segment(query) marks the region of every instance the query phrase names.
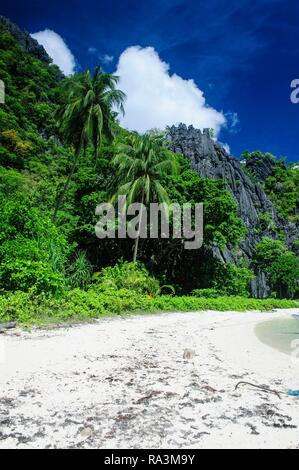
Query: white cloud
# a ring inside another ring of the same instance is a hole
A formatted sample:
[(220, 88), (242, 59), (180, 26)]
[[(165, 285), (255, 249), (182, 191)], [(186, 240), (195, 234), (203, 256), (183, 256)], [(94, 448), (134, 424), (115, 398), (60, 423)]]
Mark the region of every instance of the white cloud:
[(114, 58), (114, 56), (112, 55), (104, 54), (104, 55), (99, 57), (102, 61), (103, 63), (108, 64), (112, 62), (113, 62)]
[(213, 128), (217, 137), (221, 128), (227, 122), (224, 114), (208, 106), (202, 91), (197, 86), (193, 80), (185, 80), (176, 74), (169, 75), (169, 65), (161, 60), (154, 48), (150, 47), (142, 48), (138, 46), (134, 46), (125, 50), (120, 56), (116, 74), (120, 76), (119, 88), (127, 94), (125, 106), (126, 115), (121, 118), (121, 124), (129, 129), (143, 132), (152, 128), (165, 128), (165, 126), (180, 123), (191, 124), (198, 128)]
[(65, 75), (70, 75), (74, 73), (75, 63), (75, 59), (73, 55), (68, 47), (60, 35), (49, 29), (44, 30), (30, 35), (40, 43), (44, 48), (48, 54), (53, 60), (54, 64), (56, 64)]
[(226, 120), (226, 127), (230, 133), (235, 134), (239, 132), (240, 130), (240, 121), (237, 113), (235, 112), (230, 111), (225, 114)]

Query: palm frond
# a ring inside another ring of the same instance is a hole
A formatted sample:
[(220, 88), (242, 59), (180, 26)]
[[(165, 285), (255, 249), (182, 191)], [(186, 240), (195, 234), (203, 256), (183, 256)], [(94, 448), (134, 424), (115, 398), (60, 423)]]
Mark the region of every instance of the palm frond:
[(57, 113), (57, 118), (67, 143), (71, 144), (75, 147), (85, 148), (89, 144), (93, 145), (96, 159), (97, 157), (102, 139), (102, 132), (110, 139), (113, 137), (112, 128), (112, 124), (114, 120), (114, 108), (116, 107), (119, 111), (124, 112), (123, 103), (125, 99), (125, 94), (116, 88), (118, 81), (118, 77), (106, 73), (97, 65), (92, 75), (89, 70), (83, 73), (77, 74), (64, 81), (63, 86), (65, 93), (65, 104), (61, 106)]
[(155, 180), (154, 183), (156, 192), (160, 203), (164, 203), (169, 206), (171, 203), (170, 199), (167, 192), (164, 187), (163, 187), (159, 181)]
[(178, 166), (176, 162), (174, 160), (168, 159), (169, 160), (165, 160), (158, 163), (154, 166), (154, 171), (157, 173), (162, 175), (163, 174), (176, 175), (178, 171)]

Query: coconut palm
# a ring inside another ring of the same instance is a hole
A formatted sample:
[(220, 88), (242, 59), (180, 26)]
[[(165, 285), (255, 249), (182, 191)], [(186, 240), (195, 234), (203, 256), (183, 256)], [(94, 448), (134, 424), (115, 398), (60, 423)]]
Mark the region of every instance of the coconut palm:
[[(127, 206), (134, 202), (139, 202), (146, 205), (155, 200), (164, 204), (166, 208), (170, 206), (170, 200), (166, 190), (160, 182), (162, 177), (166, 174), (176, 174), (177, 170), (177, 166), (175, 161), (169, 152), (164, 148), (161, 136), (149, 135), (140, 136), (137, 134), (132, 134), (127, 137), (126, 142), (118, 145), (116, 155), (111, 162), (117, 169), (116, 174), (118, 189), (112, 198), (112, 203), (120, 195), (126, 196)], [(142, 219), (142, 211), (140, 211), (137, 233), (134, 246), (133, 261), (136, 262), (139, 242)]]
[(72, 146), (74, 150), (74, 157), (69, 175), (61, 192), (57, 200), (53, 218), (55, 220), (69, 186), (72, 177), (76, 169), (82, 150), (85, 152), (88, 145), (92, 145), (96, 164), (103, 135), (110, 139), (113, 137), (113, 126), (117, 110), (124, 114), (123, 104), (126, 96), (122, 91), (116, 88), (119, 78), (115, 75), (106, 73), (97, 66), (93, 74), (88, 70), (84, 73), (76, 74), (64, 82), (66, 101), (59, 109), (57, 114), (64, 142)]

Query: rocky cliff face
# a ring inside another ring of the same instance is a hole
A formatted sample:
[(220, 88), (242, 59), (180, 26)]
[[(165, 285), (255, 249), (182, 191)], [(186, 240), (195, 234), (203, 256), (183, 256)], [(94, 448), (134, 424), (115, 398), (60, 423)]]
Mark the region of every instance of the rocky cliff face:
[(38, 59), (47, 64), (51, 64), (52, 60), (46, 52), (44, 48), (34, 39), (30, 35), (30, 34), (25, 31), (21, 30), (18, 26), (6, 18), (0, 15), (0, 25), (3, 25), (7, 30), (19, 43), (24, 50), (29, 53), (33, 55)]
[(255, 181), (262, 183), (270, 176), (274, 174), (277, 164), (273, 156), (269, 154), (264, 154), (262, 159), (258, 152), (254, 153), (251, 153), (250, 160), (246, 160), (245, 165), (246, 169), (248, 169), (253, 176), (254, 174)]
[[(233, 195), (237, 202), (239, 215), (247, 229), (247, 235), (238, 250), (228, 248), (224, 250), (214, 247), (213, 252), (214, 256), (226, 262), (236, 263), (242, 257), (249, 262), (251, 261), (256, 243), (263, 237), (277, 238), (277, 233), (281, 231), (285, 232), (287, 244), (291, 247), (292, 243), (298, 236), (298, 228), (293, 224), (280, 218), (268, 197), (258, 184), (254, 183), (243, 168), (239, 160), (228, 154), (222, 146), (211, 138), (208, 129), (201, 130), (181, 124), (177, 126), (173, 126), (168, 130), (169, 146), (173, 152), (181, 153), (189, 159), (193, 170), (197, 171), (202, 177), (224, 180), (227, 188)], [(266, 297), (270, 293), (264, 273), (260, 272), (252, 282), (252, 294), (257, 297)], [(266, 215), (272, 221), (266, 226), (262, 214)], [(267, 174), (271, 169), (268, 164), (264, 170)]]

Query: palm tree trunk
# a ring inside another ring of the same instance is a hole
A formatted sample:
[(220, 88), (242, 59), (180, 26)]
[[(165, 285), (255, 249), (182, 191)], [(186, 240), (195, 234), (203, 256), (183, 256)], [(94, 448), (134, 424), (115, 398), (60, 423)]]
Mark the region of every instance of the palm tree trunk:
[(57, 215), (58, 211), (59, 211), (62, 204), (64, 198), (67, 192), (72, 178), (76, 168), (78, 161), (80, 153), (80, 150), (77, 150), (76, 153), (74, 161), (69, 174), (62, 190), (60, 194), (57, 199), (55, 207), (54, 212), (51, 219), (53, 223), (54, 222), (55, 222)]
[[(142, 219), (142, 207), (141, 210), (138, 225), (138, 231), (134, 246), (133, 262), (136, 262), (137, 260), (138, 247), (139, 245), (140, 235)], [(143, 204), (144, 200), (144, 190), (142, 190), (141, 204)]]

